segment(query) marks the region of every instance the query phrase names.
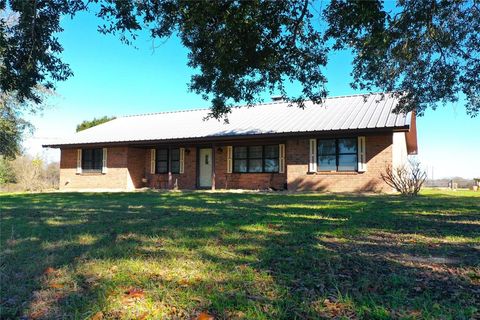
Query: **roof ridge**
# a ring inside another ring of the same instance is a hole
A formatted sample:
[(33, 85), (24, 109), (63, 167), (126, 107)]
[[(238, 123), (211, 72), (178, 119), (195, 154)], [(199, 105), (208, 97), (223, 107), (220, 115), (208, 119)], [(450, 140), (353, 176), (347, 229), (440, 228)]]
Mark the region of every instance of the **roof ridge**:
[[(124, 118), (155, 115), (163, 114), (184, 113), (188, 112), (205, 111), (210, 110), (209, 106), (204, 108), (197, 108), (180, 110), (164, 111), (143, 113), (118, 116), (117, 118)], [(327, 96), (326, 99), (334, 99), (351, 97), (362, 96), (366, 96), (364, 95), (371, 96), (381, 94), (391, 94), (391, 92), (373, 92), (369, 93), (359, 93), (347, 95)], [(246, 107), (264, 106), (269, 105), (281, 104), (285, 104), (287, 101), (272, 101), (268, 102), (262, 102), (255, 104), (251, 105), (245, 104), (232, 106), (231, 109), (236, 109)], [(303, 101), (306, 102), (312, 102), (311, 98)]]
[(180, 113), (185, 112), (191, 112), (198, 111), (209, 110), (209, 108), (197, 108), (193, 109), (177, 110), (168, 111), (164, 111), (154, 112), (135, 114), (119, 116), (118, 118), (125, 118), (143, 116), (153, 115), (162, 114)]

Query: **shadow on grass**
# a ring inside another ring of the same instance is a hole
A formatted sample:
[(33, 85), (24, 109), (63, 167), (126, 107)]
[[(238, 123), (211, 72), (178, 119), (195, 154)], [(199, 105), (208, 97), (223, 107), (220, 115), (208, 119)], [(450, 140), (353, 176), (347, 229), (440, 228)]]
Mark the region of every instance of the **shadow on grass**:
[[(393, 196), (326, 195), (304, 194), (244, 194), (192, 192), (188, 193), (117, 193), (111, 194), (67, 193), (1, 196), (1, 317), (12, 319), (29, 315), (33, 318), (85, 318), (100, 310), (109, 318), (137, 318), (146, 314), (154, 318), (153, 309), (165, 318), (190, 318), (203, 309), (220, 318), (269, 318), (286, 319), (350, 317), (359, 318), (436, 318), (447, 315), (460, 318), (473, 317), (479, 302), (479, 248), (480, 240), (479, 197), (432, 195), (409, 199)], [(125, 301), (125, 290), (136, 286), (149, 293), (147, 301)], [(120, 308), (126, 303), (133, 303), (135, 308)], [(50, 266), (55, 272), (45, 272)]]

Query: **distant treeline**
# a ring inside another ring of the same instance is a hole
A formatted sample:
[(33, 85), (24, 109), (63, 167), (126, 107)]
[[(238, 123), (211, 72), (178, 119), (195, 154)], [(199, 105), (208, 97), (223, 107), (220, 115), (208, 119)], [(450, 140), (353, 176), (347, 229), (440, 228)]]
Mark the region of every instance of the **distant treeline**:
[(116, 119), (116, 117), (111, 117), (106, 116), (99, 118), (95, 118), (92, 120), (86, 120), (76, 126), (76, 132), (82, 131), (98, 125), (102, 124), (111, 120)]

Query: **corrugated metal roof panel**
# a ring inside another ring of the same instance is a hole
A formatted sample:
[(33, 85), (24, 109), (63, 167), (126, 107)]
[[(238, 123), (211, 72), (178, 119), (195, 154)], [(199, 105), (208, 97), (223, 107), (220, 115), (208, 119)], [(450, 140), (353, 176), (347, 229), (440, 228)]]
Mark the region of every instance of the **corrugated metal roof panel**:
[(358, 95), (328, 98), (322, 105), (314, 104), (310, 101), (306, 101), (304, 110), (290, 105), (285, 102), (277, 102), (257, 105), (253, 107), (243, 107), (233, 108), (228, 117), (228, 123), (214, 119), (203, 120), (209, 113), (208, 109), (159, 113), (120, 117), (106, 123), (77, 133), (70, 137), (53, 142), (48, 145), (74, 145), (94, 143), (148, 141), (220, 137), (244, 135), (252, 135), (325, 131), (332, 130), (355, 130), (373, 128), (404, 128), (410, 124), (407, 116), (403, 115), (395, 115), (390, 112), (398, 103), (397, 99), (391, 94), (385, 94), (384, 99), (378, 94), (366, 95)]

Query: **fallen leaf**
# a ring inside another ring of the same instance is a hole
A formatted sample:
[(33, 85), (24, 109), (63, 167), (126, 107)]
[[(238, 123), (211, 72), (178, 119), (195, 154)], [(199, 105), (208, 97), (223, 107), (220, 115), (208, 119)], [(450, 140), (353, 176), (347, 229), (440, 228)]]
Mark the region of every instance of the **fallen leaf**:
[(187, 279), (183, 279), (179, 281), (179, 283), (180, 285), (185, 287), (190, 285), (190, 281)]
[(228, 319), (234, 319), (236, 320), (241, 319), (245, 319), (246, 317), (245, 313), (241, 311), (233, 311), (228, 313)]
[(132, 288), (128, 290), (124, 293), (130, 298), (142, 298), (146, 295), (145, 294), (143, 290), (144, 289), (136, 288)]
[(198, 315), (197, 320), (214, 320), (215, 318), (211, 315), (205, 312), (202, 312)]
[(267, 223), (267, 227), (270, 229), (279, 230), (281, 227), (281, 225), (278, 225), (269, 223), (268, 225)]
[(91, 320), (99, 320), (103, 319), (104, 315), (103, 316), (103, 312), (100, 311), (96, 313), (91, 317)]
[(64, 287), (64, 285), (62, 284), (57, 283), (54, 283), (50, 284), (50, 286), (51, 288), (60, 289)]
[(48, 275), (55, 272), (55, 269), (51, 267), (47, 267), (44, 271), (43, 273), (46, 275)]
[(47, 309), (44, 309), (40, 310), (30, 313), (29, 316), (30, 319), (38, 319), (44, 317), (47, 311), (45, 310)]
[(141, 314), (137, 319), (139, 320), (143, 320), (147, 318), (148, 314), (149, 313), (145, 312)]
[(419, 310), (413, 310), (409, 312), (409, 315), (415, 317), (420, 317), (422, 314), (423, 313)]

